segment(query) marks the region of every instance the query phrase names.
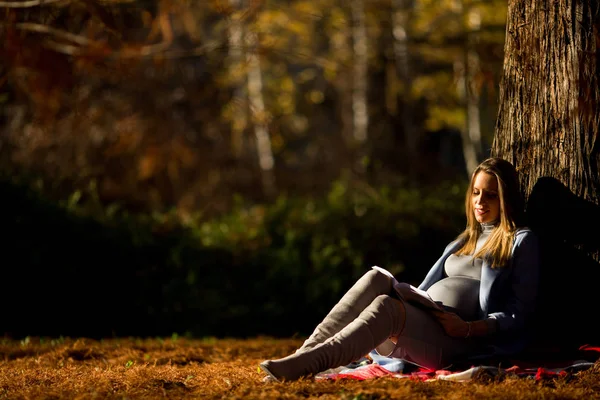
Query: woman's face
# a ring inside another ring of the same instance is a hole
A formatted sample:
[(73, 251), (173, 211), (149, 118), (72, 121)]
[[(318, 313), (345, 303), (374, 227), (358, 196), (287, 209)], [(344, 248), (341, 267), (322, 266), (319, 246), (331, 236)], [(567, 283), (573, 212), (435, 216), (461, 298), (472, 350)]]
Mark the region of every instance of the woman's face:
[(500, 201), (498, 191), (498, 183), (495, 175), (480, 171), (475, 177), (471, 196), (474, 215), (476, 220), (480, 223), (489, 223), (497, 221), (499, 219), (500, 211)]

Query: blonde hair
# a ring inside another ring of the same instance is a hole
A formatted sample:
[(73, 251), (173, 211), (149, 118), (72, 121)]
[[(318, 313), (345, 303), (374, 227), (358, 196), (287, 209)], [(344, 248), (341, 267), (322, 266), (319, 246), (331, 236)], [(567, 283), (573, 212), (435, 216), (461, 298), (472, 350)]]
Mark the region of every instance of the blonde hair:
[[(465, 208), (467, 223), (466, 229), (456, 238), (464, 243), (454, 255), (471, 255), (475, 258), (487, 258), (491, 263), (491, 268), (496, 268), (506, 266), (511, 256), (515, 233), (518, 228), (522, 226), (524, 218), (523, 200), (519, 186), (517, 171), (511, 163), (501, 158), (487, 158), (474, 171), (471, 177), (470, 183), (466, 193)], [(482, 248), (474, 254), (477, 241), (482, 232), (481, 224), (475, 219), (472, 201), (472, 195), (475, 178), (481, 171), (496, 177), (498, 185), (498, 194), (500, 202), (500, 211), (499, 220)]]

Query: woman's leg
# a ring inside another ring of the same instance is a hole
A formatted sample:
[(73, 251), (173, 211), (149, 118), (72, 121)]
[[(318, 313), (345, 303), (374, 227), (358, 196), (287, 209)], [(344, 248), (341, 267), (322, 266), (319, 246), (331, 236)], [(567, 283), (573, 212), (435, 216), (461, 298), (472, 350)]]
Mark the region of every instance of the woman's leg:
[(465, 339), (461, 338), (454, 338), (447, 335), (438, 321), (424, 309), (407, 302), (405, 304), (406, 320), (402, 334), (395, 338), (396, 344), (395, 348), (390, 355), (397, 358), (401, 358), (431, 369), (445, 369), (458, 359), (463, 359), (469, 354), (476, 351), (481, 342), (478, 338)]
[(301, 352), (297, 352), (291, 355), (278, 360), (268, 360), (261, 363), (261, 368), (276, 380), (294, 380), (319, 373), (327, 369), (345, 365), (367, 354), (373, 349), (390, 337), (401, 335), (405, 322), (405, 310), (404, 303), (388, 295), (379, 295), (351, 322), (338, 332), (323, 342)]
[(296, 352), (301, 352), (312, 348), (322, 342), (333, 336), (358, 317), (365, 308), (378, 296), (384, 294), (390, 294), (392, 290), (392, 279), (379, 271), (374, 270), (370, 270), (363, 275), (346, 293), (332, 309), (323, 320), (315, 329), (311, 335)]

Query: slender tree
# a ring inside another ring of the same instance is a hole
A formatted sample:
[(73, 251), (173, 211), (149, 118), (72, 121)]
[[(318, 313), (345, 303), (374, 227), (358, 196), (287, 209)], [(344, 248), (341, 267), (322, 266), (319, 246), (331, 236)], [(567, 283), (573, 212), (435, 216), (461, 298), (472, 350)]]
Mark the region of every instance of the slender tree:
[(365, 17), (365, 6), (363, 0), (353, 0), (351, 4), (352, 6), (352, 34), (354, 49), (354, 56), (353, 71), (354, 75), (353, 88), (353, 135), (356, 141), (362, 144), (367, 140), (368, 134), (367, 85), (368, 63), (367, 56), (367, 35)]
[[(414, 116), (413, 104), (414, 100), (412, 93), (412, 84), (414, 73), (411, 67), (411, 62), (409, 50), (410, 33), (408, 28), (409, 20), (413, 13), (414, 3), (412, 0), (392, 0), (392, 23), (393, 47), (395, 66), (395, 71), (397, 78), (401, 83), (402, 92), (401, 125), (403, 130), (409, 163), (408, 172), (411, 182), (414, 182), (416, 178), (416, 160), (418, 157), (418, 130), (416, 125), (413, 120)], [(397, 97), (394, 89), (393, 94), (394, 99)]]
[(274, 195), (275, 191), (274, 159), (271, 142), (267, 118), (267, 111), (265, 105), (263, 91), (263, 80), (258, 48), (258, 38), (256, 33), (249, 29), (246, 35), (246, 45), (248, 49), (247, 56), (248, 71), (247, 72), (247, 83), (249, 100), (253, 118), (257, 152), (259, 164), (261, 171), (261, 176), (264, 193), (269, 196)]
[(462, 20), (465, 32), (465, 43), (458, 56), (455, 61), (455, 69), (459, 78), (458, 83), (459, 98), (464, 105), (466, 117), (466, 121), (465, 128), (461, 130), (465, 163), (468, 172), (474, 170), (482, 158), (482, 145), (480, 115), (480, 106), (479, 91), (476, 87), (475, 77), (479, 68), (479, 56), (474, 48), (477, 34), (481, 27), (481, 12), (476, 8), (466, 8), (463, 0), (457, 0), (455, 4)]
[(247, 92), (243, 73), (239, 74), (239, 70), (244, 70), (242, 67), (246, 57), (244, 43), (244, 21), (242, 17), (242, 13), (244, 5), (242, 0), (230, 0), (230, 4), (233, 12), (229, 19), (228, 27), (229, 57), (229, 67), (231, 71), (232, 79), (235, 83), (233, 99), (231, 106), (232, 111), (231, 122), (231, 146), (234, 157), (239, 158), (242, 156), (244, 139), (243, 134), (248, 125), (247, 100)]

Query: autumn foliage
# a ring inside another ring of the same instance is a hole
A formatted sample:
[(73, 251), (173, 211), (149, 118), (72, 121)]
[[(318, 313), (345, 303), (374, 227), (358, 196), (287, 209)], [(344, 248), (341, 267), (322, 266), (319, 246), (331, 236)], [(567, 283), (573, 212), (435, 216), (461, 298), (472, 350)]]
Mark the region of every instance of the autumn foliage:
[(600, 394), (600, 363), (582, 372), (540, 380), (527, 379), (506, 375), (491, 378), (483, 374), (468, 382), (426, 381), (392, 378), (381, 378), (365, 381), (317, 381), (306, 379), (290, 383), (266, 383), (261, 380), (265, 375), (257, 370), (258, 363), (264, 359), (284, 356), (301, 344), (301, 339), (275, 340), (266, 336), (242, 340), (217, 339), (152, 338), (104, 339), (99, 341), (82, 338), (29, 338), (19, 341), (4, 340), (0, 345), (0, 397), (10, 399), (71, 399), (92, 398), (115, 399), (187, 399), (191, 398), (212, 399), (304, 399), (308, 398), (347, 399), (367, 398), (372, 399), (394, 398), (409, 399), (569, 399), (598, 398)]
[[(12, 175), (32, 175), (44, 182), (44, 190), (59, 200), (92, 185), (105, 206), (117, 203), (131, 211), (177, 210), (183, 220), (200, 211), (207, 217), (229, 211), (233, 204), (232, 194), (238, 193), (253, 201), (271, 200), (274, 193), (323, 195), (332, 181), (346, 177), (363, 180), (371, 184), (405, 185), (407, 175), (420, 185), (464, 177), (459, 132), (465, 122), (465, 103), (460, 97), (463, 54), (469, 40), (468, 12), (473, 11), (481, 20), (474, 46), (481, 59), (476, 69), (472, 68), (472, 91), (481, 95), (483, 137), (488, 143), (492, 135), (496, 85), (502, 59), (504, 1), (467, 2), (463, 12), (451, 2), (424, 2), (421, 9), (395, 9), (393, 2), (365, 1), (365, 20), (369, 26), (368, 87), (371, 124), (368, 140), (361, 144), (352, 139), (352, 127), (353, 21), (349, 5), (331, 0), (318, 4), (299, 0), (280, 4), (266, 1), (235, 2), (221, 1), (120, 0), (14, 1), (0, 3), (0, 103), (2, 107), (0, 168)], [(399, 76), (399, 56), (394, 54), (394, 13), (404, 15), (409, 20), (412, 84), (408, 88)], [(270, 152), (273, 192), (268, 194), (264, 189), (265, 160), (260, 151)], [(269, 147), (262, 150), (255, 133), (257, 125), (268, 131)], [(250, 78), (261, 75), (261, 93), (251, 92)], [(414, 131), (411, 139), (403, 126), (407, 108)], [(251, 70), (251, 60), (258, 60), (257, 69)], [(407, 142), (415, 143), (409, 152)]]

